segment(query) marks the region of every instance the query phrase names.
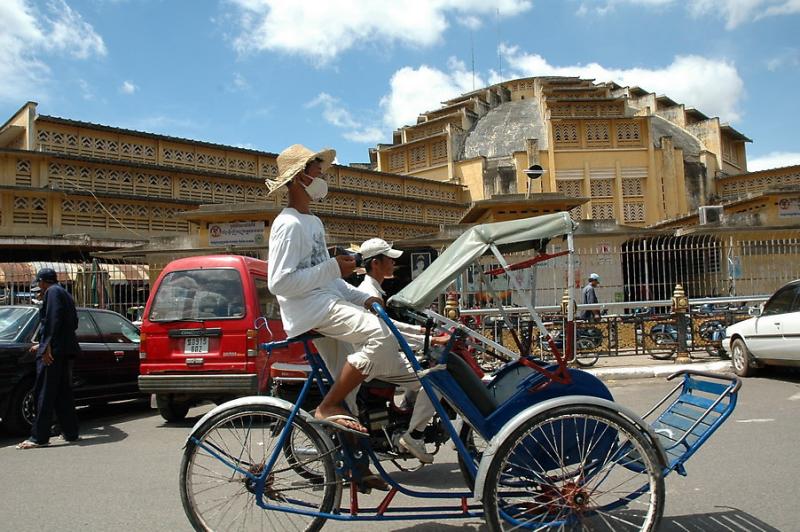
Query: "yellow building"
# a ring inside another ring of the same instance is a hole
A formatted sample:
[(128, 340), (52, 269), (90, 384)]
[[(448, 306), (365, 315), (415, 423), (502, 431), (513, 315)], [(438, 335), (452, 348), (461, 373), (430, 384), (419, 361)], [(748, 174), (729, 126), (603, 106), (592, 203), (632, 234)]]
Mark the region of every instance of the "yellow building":
[[(378, 170), (466, 185), (472, 202), (514, 194), (556, 194), (589, 200), (571, 208), (575, 219), (614, 220), (621, 224), (644, 227), (688, 213), (710, 202), (717, 193), (717, 177), (746, 171), (745, 143), (751, 141), (731, 127), (662, 96), (638, 88), (569, 77), (538, 77), (506, 81), (444, 102), (443, 107), (420, 115), (416, 124), (400, 128), (393, 135), (392, 144), (379, 145), (371, 155)], [(531, 182), (522, 171), (536, 163), (546, 170), (542, 178)]]
[[(263, 244), (267, 239), (270, 223), (281, 207), (266, 197), (265, 177), (277, 175), (276, 154), (117, 128), (38, 114), (36, 103), (28, 102), (0, 128), (0, 246), (5, 261), (44, 259), (85, 259), (86, 252), (153, 243), (164, 237), (170, 249), (228, 245), (225, 236), (235, 232), (240, 243)], [(357, 241), (376, 236), (398, 240), (436, 231), (440, 225), (459, 222), (468, 203), (462, 185), (388, 173), (357, 167), (333, 166), (328, 175), (331, 194), (314, 209), (323, 218), (331, 240)], [(203, 204), (205, 216), (200, 219), (189, 214)], [(230, 225), (254, 220), (258, 223), (241, 226)], [(214, 227), (215, 237), (209, 237), (209, 227)], [(247, 216), (239, 211), (246, 204)]]

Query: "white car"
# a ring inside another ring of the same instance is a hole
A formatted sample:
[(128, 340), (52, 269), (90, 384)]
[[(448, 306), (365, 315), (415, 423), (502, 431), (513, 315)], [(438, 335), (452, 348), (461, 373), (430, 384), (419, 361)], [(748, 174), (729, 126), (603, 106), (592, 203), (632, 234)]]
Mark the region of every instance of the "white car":
[(787, 284), (777, 290), (765, 304), (757, 316), (737, 323), (726, 328), (725, 337), (722, 341), (722, 348), (730, 354), (736, 375), (749, 377), (755, 369), (764, 365), (800, 366), (800, 278)]

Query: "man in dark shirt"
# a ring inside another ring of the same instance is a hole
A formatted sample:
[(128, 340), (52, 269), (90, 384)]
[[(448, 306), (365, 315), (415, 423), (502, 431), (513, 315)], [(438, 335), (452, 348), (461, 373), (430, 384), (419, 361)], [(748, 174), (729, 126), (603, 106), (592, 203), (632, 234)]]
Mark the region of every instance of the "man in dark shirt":
[(40, 319), (39, 343), (30, 348), (36, 351), (36, 362), (37, 372), (34, 390), (37, 407), (37, 412), (32, 428), (30, 438), (19, 444), (17, 449), (29, 449), (48, 445), (52, 418), (54, 411), (62, 430), (64, 439), (67, 443), (79, 440), (77, 416), (75, 412), (72, 388), (71, 363), (80, 350), (76, 334), (78, 319), (73, 297), (58, 283), (56, 272), (50, 268), (42, 268), (37, 274), (35, 281), (38, 285), (43, 303), (39, 313)]
[[(589, 282), (582, 290), (582, 304), (595, 304), (599, 303), (595, 290), (600, 283), (600, 279), (599, 275), (595, 273), (591, 273), (589, 277)], [(597, 321), (600, 316), (600, 310), (584, 310), (581, 315), (582, 319), (590, 322)]]

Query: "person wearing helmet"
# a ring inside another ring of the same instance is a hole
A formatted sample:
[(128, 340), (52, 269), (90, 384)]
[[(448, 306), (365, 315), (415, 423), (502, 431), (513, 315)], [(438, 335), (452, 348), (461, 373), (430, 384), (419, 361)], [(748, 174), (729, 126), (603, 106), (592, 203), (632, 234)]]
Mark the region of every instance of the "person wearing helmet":
[[(600, 283), (600, 276), (595, 273), (591, 273), (587, 284), (582, 290), (582, 304), (595, 304), (599, 303), (595, 289)], [(590, 310), (586, 309), (581, 314), (581, 319), (591, 322), (598, 321), (600, 317), (600, 309)]]

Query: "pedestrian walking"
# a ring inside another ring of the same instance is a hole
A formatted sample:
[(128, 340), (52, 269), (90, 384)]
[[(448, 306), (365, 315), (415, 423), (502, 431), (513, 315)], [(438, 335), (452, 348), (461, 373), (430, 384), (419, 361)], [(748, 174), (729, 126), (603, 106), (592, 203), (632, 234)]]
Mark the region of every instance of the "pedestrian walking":
[[(596, 273), (591, 273), (587, 284), (582, 290), (582, 304), (597, 304), (599, 301), (595, 289), (600, 283), (600, 276)], [(590, 310), (587, 309), (583, 311), (581, 315), (582, 319), (591, 322), (599, 321), (600, 315), (600, 309)]]
[(29, 438), (17, 445), (17, 449), (31, 449), (49, 445), (51, 426), (54, 412), (63, 433), (64, 441), (73, 442), (79, 439), (78, 421), (75, 410), (72, 388), (72, 364), (80, 349), (76, 334), (78, 319), (74, 301), (71, 295), (58, 282), (56, 272), (51, 268), (41, 268), (37, 274), (34, 282), (38, 285), (42, 305), (39, 312), (40, 322), (39, 343), (32, 346), (31, 350), (36, 352), (36, 366), (37, 370), (34, 392), (37, 410)]

